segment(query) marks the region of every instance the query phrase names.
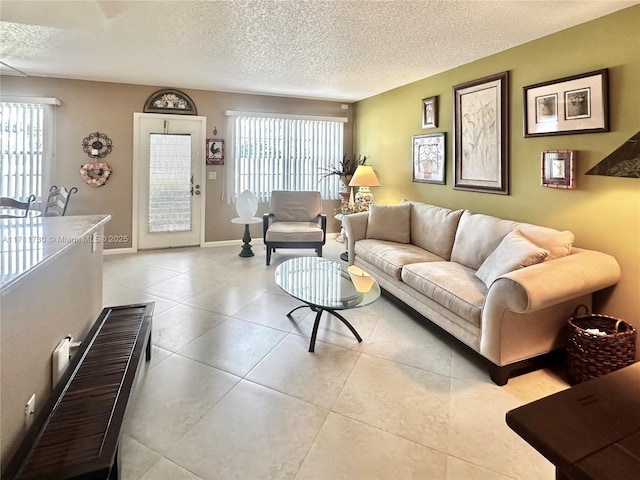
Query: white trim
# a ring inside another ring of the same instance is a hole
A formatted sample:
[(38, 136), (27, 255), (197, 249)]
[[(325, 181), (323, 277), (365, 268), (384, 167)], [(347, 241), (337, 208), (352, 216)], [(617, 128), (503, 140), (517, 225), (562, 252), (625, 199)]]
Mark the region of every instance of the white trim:
[[(201, 247), (210, 248), (220, 247), (233, 246), (237, 246), (240, 251), (242, 244), (242, 240), (222, 240), (220, 241), (209, 241), (204, 243)], [(254, 242), (256, 239), (252, 238), (251, 243), (252, 247), (255, 247)]]
[(103, 256), (113, 255), (124, 254), (137, 253), (137, 250), (133, 248), (116, 248), (112, 249), (103, 249)]
[[(138, 241), (138, 224), (140, 220), (138, 213), (138, 205), (140, 193), (139, 184), (140, 180), (139, 176), (140, 160), (140, 124), (142, 120), (146, 118), (157, 119), (166, 119), (175, 118), (176, 115), (134, 112), (133, 115), (133, 145), (132, 166), (133, 168), (132, 177), (132, 248), (135, 253), (139, 250)], [(199, 243), (201, 247), (204, 243), (205, 239), (206, 203), (206, 163), (204, 163), (206, 143), (206, 127), (207, 117), (203, 116), (184, 116), (183, 120), (200, 120), (200, 134), (202, 137), (202, 144), (198, 146), (201, 150), (195, 153), (204, 160), (198, 163), (201, 191), (200, 199), (201, 203), (200, 208), (200, 234)]]
[(8, 96), (2, 95), (0, 98), (0, 102), (15, 103), (40, 104), (54, 105), (58, 106), (62, 104), (60, 99), (53, 97), (36, 97), (14, 96)]
[(349, 122), (347, 117), (319, 116), (310, 115), (288, 114), (261, 112), (237, 111), (231, 110), (225, 110), (225, 116), (243, 116), (252, 117), (275, 118), (281, 118), (305, 120), (332, 121), (345, 123)]

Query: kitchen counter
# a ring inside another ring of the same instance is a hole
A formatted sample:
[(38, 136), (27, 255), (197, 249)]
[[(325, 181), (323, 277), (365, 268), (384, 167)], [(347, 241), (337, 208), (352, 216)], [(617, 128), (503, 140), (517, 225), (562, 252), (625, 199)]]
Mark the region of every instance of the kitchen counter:
[(91, 238), (93, 234), (111, 219), (111, 215), (88, 215), (57, 217), (43, 217), (4, 219), (0, 219), (0, 291), (7, 289), (21, 278), (55, 258), (73, 245), (79, 243), (101, 242), (104, 238)]

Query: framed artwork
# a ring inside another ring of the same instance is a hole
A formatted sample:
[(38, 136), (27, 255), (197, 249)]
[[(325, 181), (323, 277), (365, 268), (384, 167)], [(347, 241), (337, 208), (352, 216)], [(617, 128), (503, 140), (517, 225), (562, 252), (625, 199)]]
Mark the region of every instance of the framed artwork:
[(433, 134), (418, 135), (412, 137), (413, 145), (413, 181), (418, 182), (438, 184), (445, 184), (445, 133), (437, 133)]
[(454, 189), (499, 194), (509, 194), (509, 71), (497, 74), (465, 83), (453, 87), (455, 136), (454, 143), (455, 158)]
[(436, 128), (438, 125), (438, 99), (437, 95), (432, 97), (422, 99), (422, 129), (432, 128)]
[(207, 139), (206, 165), (224, 165), (224, 139)]
[(144, 113), (157, 113), (191, 115), (197, 115), (197, 110), (194, 103), (190, 97), (181, 91), (173, 89), (165, 89), (154, 92), (146, 101), (144, 107)]
[(584, 133), (609, 132), (608, 85), (608, 70), (604, 69), (583, 74), (568, 77), (524, 87), (524, 136), (528, 137)]
[(576, 189), (576, 176), (575, 178), (577, 152), (572, 150), (550, 150), (542, 152), (541, 159), (541, 185), (545, 187), (572, 189)]

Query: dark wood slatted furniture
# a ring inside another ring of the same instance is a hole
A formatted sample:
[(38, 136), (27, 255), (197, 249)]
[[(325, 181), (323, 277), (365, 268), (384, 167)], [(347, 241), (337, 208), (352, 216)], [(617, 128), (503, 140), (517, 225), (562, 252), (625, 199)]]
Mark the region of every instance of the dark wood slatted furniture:
[(119, 477), (119, 459), (118, 450), (121, 428), (138, 367), (144, 357), (149, 362), (151, 354), (151, 331), (154, 302), (149, 303), (105, 308), (79, 348), (66, 373), (55, 388), (15, 455), (3, 473), (2, 479), (105, 479), (114, 480)]
[(517, 433), (556, 466), (556, 478), (564, 480), (640, 480), (640, 362), (591, 380), (513, 410), (506, 414), (506, 423)]

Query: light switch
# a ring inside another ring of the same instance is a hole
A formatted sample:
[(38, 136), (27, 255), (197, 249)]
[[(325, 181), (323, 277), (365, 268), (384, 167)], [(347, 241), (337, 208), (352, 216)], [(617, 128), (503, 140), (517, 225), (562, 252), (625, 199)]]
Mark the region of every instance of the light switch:
[(209, 171), (211, 172), (208, 172), (208, 179), (211, 180), (216, 180), (217, 178), (217, 172), (213, 171)]

